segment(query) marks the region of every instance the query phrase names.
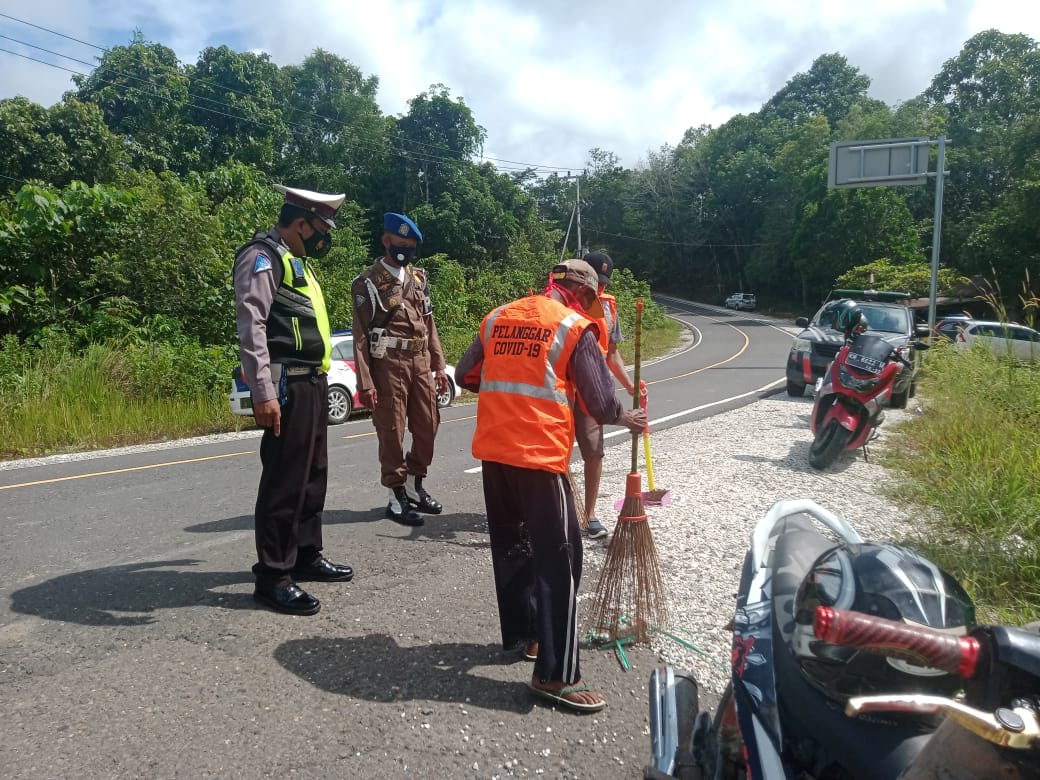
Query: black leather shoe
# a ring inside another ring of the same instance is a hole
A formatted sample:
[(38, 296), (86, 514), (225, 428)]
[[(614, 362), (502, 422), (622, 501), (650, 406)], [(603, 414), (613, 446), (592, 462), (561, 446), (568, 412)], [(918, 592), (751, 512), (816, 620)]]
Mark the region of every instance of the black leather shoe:
[(394, 521), (407, 526), (420, 526), (424, 524), (424, 520), (411, 504), (404, 486), (392, 487), (392, 496), (387, 508), (387, 516)]
[(323, 557), (319, 557), (311, 563), (292, 569), (292, 575), (295, 580), (300, 581), (345, 582), (350, 581), (353, 576), (353, 571), (351, 566), (332, 563)]
[(409, 503), (416, 509), (421, 512), (433, 514), (440, 514), (443, 508), (441, 503), (435, 500), (422, 486), (422, 477), (416, 477), (414, 490), (407, 491)]
[(267, 589), (256, 588), (253, 596), (254, 600), (276, 611), (288, 614), (301, 615), (314, 615), (320, 610), (320, 601), (307, 593), (295, 583), (283, 586)]

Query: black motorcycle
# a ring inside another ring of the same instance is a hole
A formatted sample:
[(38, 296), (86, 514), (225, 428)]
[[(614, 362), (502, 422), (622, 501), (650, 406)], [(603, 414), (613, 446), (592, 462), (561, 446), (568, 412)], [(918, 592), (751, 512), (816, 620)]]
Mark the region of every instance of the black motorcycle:
[(1040, 778), (1040, 630), (975, 625), (972, 602), (955, 580), (912, 550), (896, 545), (865, 542), (848, 523), (808, 500), (775, 504), (755, 528), (744, 565), (734, 618), (730, 682), (715, 713), (699, 711), (696, 679), (665, 666), (655, 670), (650, 679), (651, 760), (645, 778), (750, 778), (772, 780), (927, 778)]

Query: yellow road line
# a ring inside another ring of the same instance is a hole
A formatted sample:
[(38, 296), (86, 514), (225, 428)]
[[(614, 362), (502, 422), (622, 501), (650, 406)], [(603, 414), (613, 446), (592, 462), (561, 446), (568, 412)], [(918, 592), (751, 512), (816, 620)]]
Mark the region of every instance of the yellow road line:
[(233, 457), (243, 455), (253, 454), (257, 451), (252, 450), (169, 462), (89, 473), (8, 485), (0, 486), (0, 490), (12, 489), (73, 480), (117, 474), (191, 463), (201, 462), (215, 459)]
[[(132, 467), (80, 474), (68, 476), (7, 485), (0, 485), (0, 491), (10, 489), (28, 487), (74, 480), (104, 476), (185, 464), (201, 462), (217, 459), (256, 454), (256, 449), (225, 454)], [(366, 433), (345, 436), (344, 439), (360, 438), (374, 435), (374, 431)], [(451, 419), (443, 422), (455, 422), (463, 420), (475, 419), (475, 416)]]
[(744, 344), (738, 351), (731, 356), (725, 359), (704, 367), (693, 370), (685, 373), (646, 382), (647, 386), (690, 376), (725, 364), (735, 359), (741, 355), (746, 351), (750, 343), (750, 339), (747, 333), (734, 326), (726, 324), (730, 327), (738, 332), (744, 339)]
[[(345, 435), (342, 439), (348, 440), (374, 436), (376, 431), (372, 430), (367, 432), (355, 434)], [(442, 420), (441, 425), (455, 422), (476, 419), (476, 415), (458, 418), (454, 418), (450, 420)]]

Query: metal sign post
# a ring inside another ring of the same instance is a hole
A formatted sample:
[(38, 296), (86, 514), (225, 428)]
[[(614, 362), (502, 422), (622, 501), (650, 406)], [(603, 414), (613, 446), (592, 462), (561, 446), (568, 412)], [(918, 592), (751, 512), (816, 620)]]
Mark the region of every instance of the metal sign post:
[[(945, 170), (945, 150), (948, 142), (944, 135), (934, 141), (928, 138), (918, 138), (841, 142), (831, 143), (828, 177), (828, 188), (848, 188), (870, 186), (909, 186), (922, 185), (931, 177), (936, 177), (935, 211), (933, 221), (933, 231), (928, 323), (930, 333), (934, 330), (936, 305), (942, 206), (944, 177), (950, 173)], [(929, 172), (929, 148), (934, 143), (938, 146), (936, 172)]]
[(939, 256), (944, 179), (946, 174), (945, 167), (945, 156), (946, 140), (945, 136), (940, 136), (937, 142), (937, 165), (933, 227), (928, 323), (929, 329), (929, 340), (931, 340), (935, 325), (936, 313)]

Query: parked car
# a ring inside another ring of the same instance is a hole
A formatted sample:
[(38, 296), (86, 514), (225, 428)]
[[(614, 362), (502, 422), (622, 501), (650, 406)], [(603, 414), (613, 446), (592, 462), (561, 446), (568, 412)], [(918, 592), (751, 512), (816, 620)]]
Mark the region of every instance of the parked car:
[(950, 337), (956, 349), (970, 349), (977, 344), (983, 345), (998, 357), (1011, 357), (1021, 360), (1040, 360), (1040, 332), (1026, 326), (1013, 323), (1004, 323), (993, 321), (967, 320), (958, 324), (956, 332)]
[(938, 343), (955, 340), (960, 328), (974, 319), (965, 313), (945, 315), (937, 319), (933, 335)]
[(750, 311), (755, 309), (757, 305), (756, 296), (750, 293), (734, 293), (727, 298), (725, 302), (725, 307), (737, 310), (743, 310)]
[(917, 374), (920, 362), (919, 354), (909, 346), (918, 336), (912, 312), (902, 300), (908, 300), (910, 296), (905, 293), (889, 293), (874, 291), (837, 290), (834, 297), (824, 303), (810, 321), (804, 317), (796, 319), (795, 324), (803, 329), (794, 340), (786, 364), (786, 389), (790, 396), (799, 397), (803, 395), (806, 386), (813, 386), (818, 378), (822, 377), (844, 343), (844, 333), (833, 328), (822, 316), (828, 304), (838, 297), (853, 298), (868, 320), (868, 330), (893, 344), (902, 357), (912, 362), (913, 369), (901, 371), (896, 380), (889, 404), (894, 408), (905, 408), (908, 398), (915, 396)]
[[(331, 341), (332, 345), (330, 367), (328, 377), (328, 399), (329, 403), (328, 424), (333, 425), (345, 422), (353, 411), (364, 408), (357, 399), (357, 380), (355, 371), (352, 336), (347, 332), (337, 331), (332, 336)], [(236, 366), (233, 372), (231, 391), (229, 395), (230, 410), (234, 415), (253, 416), (252, 401), (249, 387), (242, 379), (241, 366)]]
[[(342, 423), (349, 419), (352, 412), (364, 408), (357, 397), (357, 379), (354, 360), (353, 337), (349, 330), (338, 330), (333, 332), (330, 368), (328, 377), (329, 387), (328, 395), (329, 405), (328, 424), (333, 425)], [(233, 372), (231, 391), (229, 395), (230, 410), (234, 415), (252, 416), (252, 401), (249, 387), (242, 379), (240, 366), (236, 366)], [(449, 365), (445, 368), (449, 380), (448, 389), (443, 393), (438, 394), (437, 401), (440, 408), (449, 406), (453, 401), (457, 392), (454, 376), (454, 367)]]

